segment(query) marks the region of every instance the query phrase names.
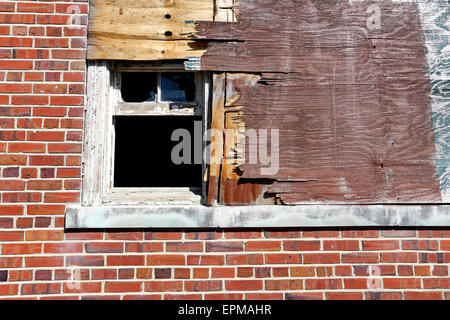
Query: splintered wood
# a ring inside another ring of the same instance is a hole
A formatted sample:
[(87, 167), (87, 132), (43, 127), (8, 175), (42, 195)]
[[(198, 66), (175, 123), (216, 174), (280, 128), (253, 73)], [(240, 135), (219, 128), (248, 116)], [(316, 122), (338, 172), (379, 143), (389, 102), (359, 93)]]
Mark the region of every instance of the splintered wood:
[[(310, 0), (300, 1), (288, 0), (275, 2), (271, 0), (249, 1), (241, 0), (238, 7), (239, 19), (237, 23), (215, 22), (198, 22), (198, 39), (208, 40), (208, 47), (201, 59), (201, 70), (224, 72), (226, 82), (224, 106), (225, 116), (212, 115), (229, 127), (240, 126), (247, 129), (280, 129), (279, 171), (272, 175), (261, 174), (262, 164), (241, 164), (237, 175), (236, 165), (223, 164), (220, 177), (214, 174), (218, 202), (224, 204), (251, 204), (258, 197), (277, 197), (283, 204), (315, 203), (392, 203), (441, 202), (442, 198), (436, 161), (436, 155), (430, 99), (430, 89), (425, 40), (417, 4), (387, 1), (361, 2)], [(227, 87), (237, 79), (246, 79), (243, 75), (232, 76), (232, 72), (262, 74), (257, 81), (236, 83), (232, 90)], [(259, 182), (266, 186), (258, 190), (259, 196), (252, 187)], [(233, 99), (229, 99), (229, 90), (240, 93)], [(224, 161), (230, 151), (224, 146)]]
[(101, 59), (118, 60), (155, 60), (184, 59), (188, 56), (200, 56), (204, 53), (206, 46), (205, 42), (191, 39), (190, 35), (195, 31), (194, 21), (212, 21), (214, 16), (214, 0), (90, 0), (88, 51), (88, 59), (95, 60)]

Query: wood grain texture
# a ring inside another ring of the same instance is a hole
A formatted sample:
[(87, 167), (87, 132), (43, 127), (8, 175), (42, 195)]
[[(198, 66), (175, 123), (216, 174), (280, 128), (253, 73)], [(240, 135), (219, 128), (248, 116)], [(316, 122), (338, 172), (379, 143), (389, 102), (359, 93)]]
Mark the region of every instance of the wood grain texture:
[[(208, 47), (201, 59), (201, 69), (222, 72), (261, 73), (258, 83), (235, 85), (239, 97), (225, 108), (239, 108), (234, 118), (248, 129), (280, 129), (280, 167), (277, 174), (269, 176), (261, 175), (261, 165), (240, 164), (239, 186), (264, 179), (273, 179), (274, 183), (259, 192), (267, 198), (274, 194), (283, 204), (317, 203), (388, 203), (441, 202), (442, 172), (438, 172), (436, 161), (448, 161), (448, 150), (438, 149), (438, 159), (435, 144), (435, 128), (440, 127), (445, 134), (438, 138), (448, 143), (447, 127), (448, 103), (444, 101), (445, 108), (437, 113), (431, 106), (430, 81), (425, 31), (431, 28), (431, 22), (422, 26), (421, 12), (417, 3), (411, 2), (374, 1), (354, 2), (330, 0), (279, 1), (263, 0), (257, 1), (241, 0), (237, 8), (239, 19), (238, 23), (198, 22), (198, 38), (208, 40)], [(381, 14), (379, 27), (368, 26), (372, 5), (378, 5)], [(437, 42), (447, 40), (449, 35), (441, 30)], [(448, 7), (437, 1), (443, 16)], [(437, 87), (448, 86), (447, 75)], [(437, 62), (438, 68), (442, 68), (442, 62)]]
[(92, 0), (90, 4), (88, 45), (88, 59), (95, 60), (101, 59), (118, 60), (154, 60), (183, 59), (187, 56), (200, 56), (204, 53), (206, 46), (205, 41), (193, 40), (189, 37), (195, 30), (194, 20), (212, 21), (214, 16), (214, 0)]

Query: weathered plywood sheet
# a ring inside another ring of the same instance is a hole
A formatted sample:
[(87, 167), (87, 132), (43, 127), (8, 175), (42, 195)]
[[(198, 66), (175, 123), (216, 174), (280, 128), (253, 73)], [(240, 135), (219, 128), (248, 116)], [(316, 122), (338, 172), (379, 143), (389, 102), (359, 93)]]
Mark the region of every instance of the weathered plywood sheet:
[[(270, 178), (274, 181), (264, 192), (265, 196), (275, 195), (284, 204), (312, 203), (389, 203), (442, 202), (442, 162), (448, 160), (448, 146), (445, 152), (442, 141), (448, 145), (448, 99), (439, 110), (432, 107), (430, 88), (430, 68), (440, 68), (448, 62), (438, 62), (438, 66), (429, 67), (425, 34), (432, 28), (430, 22), (423, 25), (418, 4), (413, 2), (379, 1), (341, 1), (307, 0), (301, 1), (241, 0), (238, 7), (239, 19), (238, 23), (198, 22), (198, 38), (208, 40), (208, 47), (201, 59), (201, 70), (228, 72), (261, 73), (261, 77), (256, 84), (242, 84), (235, 86), (240, 96), (226, 108), (239, 107), (239, 121), (255, 130), (270, 128), (280, 129), (279, 171), (273, 175), (262, 175), (261, 165), (240, 164), (239, 185)], [(429, 42), (448, 46), (448, 27), (439, 27), (439, 37), (430, 37)], [(448, 17), (448, 2), (433, 1), (440, 7), (439, 16)], [(448, 92), (448, 76), (439, 85), (440, 92)], [(445, 132), (438, 135), (440, 142), (436, 153), (436, 127)]]
[(206, 47), (206, 42), (191, 39), (190, 36), (195, 30), (194, 20), (212, 21), (214, 16), (214, 0), (91, 0), (90, 4), (88, 46), (88, 59), (133, 60), (150, 60), (183, 59), (187, 56), (202, 56)]

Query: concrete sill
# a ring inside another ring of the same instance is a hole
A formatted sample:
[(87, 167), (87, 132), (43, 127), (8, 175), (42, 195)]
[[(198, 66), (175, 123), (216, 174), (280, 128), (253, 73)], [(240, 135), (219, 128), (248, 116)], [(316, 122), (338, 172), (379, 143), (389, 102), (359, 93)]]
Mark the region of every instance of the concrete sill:
[(93, 228), (97, 229), (116, 228), (262, 228), (293, 227), (433, 227), (450, 227), (450, 205), (444, 204), (436, 205), (418, 204), (416, 205), (309, 205), (287, 206), (228, 206), (208, 207), (199, 205), (173, 206), (118, 206), (84, 207), (80, 205), (69, 205), (66, 210), (65, 223), (65, 229), (86, 229)]

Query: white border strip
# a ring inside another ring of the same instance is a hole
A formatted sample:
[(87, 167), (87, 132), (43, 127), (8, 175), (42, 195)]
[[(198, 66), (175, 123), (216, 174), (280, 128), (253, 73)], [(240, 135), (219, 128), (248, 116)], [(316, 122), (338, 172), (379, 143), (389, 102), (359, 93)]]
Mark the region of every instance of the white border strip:
[(376, 226), (381, 227), (388, 226), (423, 227), (450, 226), (450, 205), (310, 205), (288, 206), (245, 206), (209, 207), (197, 205), (189, 206), (152, 206), (138, 207), (132, 206), (84, 207), (80, 205), (69, 205), (66, 210), (65, 225), (66, 229), (113, 228), (255, 228), (300, 227), (347, 227), (351, 226), (364, 227)]

